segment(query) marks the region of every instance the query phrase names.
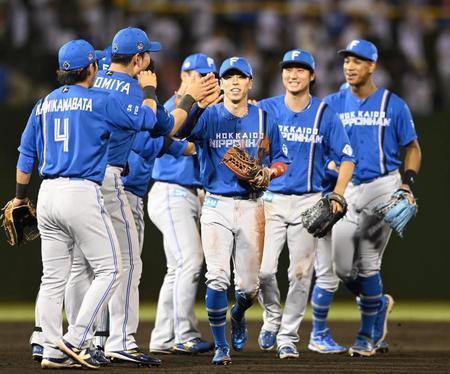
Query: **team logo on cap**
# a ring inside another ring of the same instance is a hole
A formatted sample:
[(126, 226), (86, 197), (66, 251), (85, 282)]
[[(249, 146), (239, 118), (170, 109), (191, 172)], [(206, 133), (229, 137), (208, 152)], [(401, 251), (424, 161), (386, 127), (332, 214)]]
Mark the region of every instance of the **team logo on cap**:
[(112, 51), (113, 53), (117, 52), (119, 48), (117, 44), (118, 43), (114, 43), (112, 46)]
[(208, 57), (207, 60), (208, 66), (213, 67), (214, 65), (214, 60), (210, 57)]
[(352, 49), (357, 46), (360, 42), (359, 40), (353, 40), (353, 41), (349, 43), (348, 48), (348, 49)]
[(144, 44), (143, 42), (139, 42), (136, 44), (137, 50), (143, 50), (144, 48)]
[(89, 61), (92, 61), (94, 58), (94, 54), (91, 52), (89, 52), (87, 56)]
[(238, 61), (239, 61), (239, 57), (231, 57), (230, 60), (230, 65), (232, 65)]
[(64, 70), (68, 70), (70, 67), (70, 63), (68, 61), (64, 61), (63, 66)]
[(291, 59), (293, 60), (297, 60), (296, 59), (301, 53), (301, 51), (295, 50), (293, 51), (292, 51), (291, 55)]

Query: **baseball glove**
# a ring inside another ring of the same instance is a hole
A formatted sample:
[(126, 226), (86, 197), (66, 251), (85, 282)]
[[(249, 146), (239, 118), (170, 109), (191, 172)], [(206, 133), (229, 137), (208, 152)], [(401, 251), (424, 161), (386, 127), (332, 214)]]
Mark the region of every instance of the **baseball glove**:
[(36, 210), (30, 199), (25, 204), (14, 207), (13, 204), (13, 200), (10, 200), (2, 210), (3, 214), (0, 216), (0, 220), (5, 230), (8, 243), (12, 246), (19, 245), (26, 243), (35, 239), (39, 236), (39, 233), (37, 225)]
[[(411, 192), (405, 189), (398, 189), (386, 203), (380, 204), (374, 208), (374, 213), (384, 220), (400, 237), (403, 237), (403, 233), (408, 222), (417, 214), (418, 208), (417, 202)], [(411, 203), (408, 197), (413, 198)]]
[[(344, 197), (334, 192), (330, 192), (322, 198), (313, 206), (302, 213), (301, 217), (303, 225), (308, 231), (312, 235), (319, 238), (325, 236), (330, 231), (334, 224), (346, 214), (347, 210), (347, 203)], [(339, 203), (342, 207), (342, 211), (333, 213), (332, 208), (332, 202), (333, 200)]]
[(255, 190), (266, 190), (270, 182), (270, 169), (261, 167), (258, 163), (256, 159), (243, 149), (237, 146), (233, 146), (226, 151), (223, 157), (222, 162), (236, 175), (238, 179), (245, 181)]

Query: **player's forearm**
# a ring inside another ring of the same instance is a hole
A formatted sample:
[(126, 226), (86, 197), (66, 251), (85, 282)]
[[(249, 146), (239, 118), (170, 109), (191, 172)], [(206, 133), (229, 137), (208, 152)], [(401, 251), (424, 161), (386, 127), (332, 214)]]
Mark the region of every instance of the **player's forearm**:
[(349, 161), (343, 161), (340, 166), (339, 171), (338, 177), (334, 190), (334, 192), (340, 195), (344, 195), (345, 190), (348, 184), (352, 177), (355, 165), (353, 162)]
[(195, 144), (189, 141), (183, 153), (183, 155), (187, 156), (191, 156), (196, 154), (196, 151)]
[(142, 88), (144, 97), (143, 104), (147, 106), (156, 114), (157, 106), (156, 92), (157, 82), (156, 75), (150, 71), (143, 71), (138, 74), (138, 78), (139, 86)]
[(175, 136), (182, 126), (184, 126), (189, 114), (191, 111), (192, 107), (195, 102), (194, 98), (188, 94), (184, 95), (177, 107), (172, 113), (174, 120), (174, 125), (169, 135), (170, 136)]
[(401, 188), (406, 189), (412, 191), (415, 183), (416, 177), (419, 171), (421, 164), (421, 151), (420, 146), (417, 139), (409, 144), (405, 148), (404, 171), (402, 177), (402, 181)]
[(31, 173), (26, 173), (20, 170), (21, 169), (16, 169), (16, 182), (22, 184), (29, 184), (31, 177)]
[(421, 160), (422, 158), (420, 146), (417, 140), (415, 140), (406, 146), (405, 149), (404, 170), (412, 170), (417, 173), (419, 172), (421, 164)]
[(26, 173), (20, 170), (21, 169), (16, 169), (16, 194), (13, 203), (14, 206), (20, 205), (23, 201), (27, 199), (28, 191), (28, 187), (31, 177), (31, 173)]

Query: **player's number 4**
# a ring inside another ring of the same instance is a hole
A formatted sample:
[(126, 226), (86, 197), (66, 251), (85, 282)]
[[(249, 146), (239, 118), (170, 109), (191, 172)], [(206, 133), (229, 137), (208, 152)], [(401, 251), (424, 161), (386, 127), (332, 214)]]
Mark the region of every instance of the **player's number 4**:
[(57, 142), (62, 141), (63, 143), (63, 150), (64, 152), (68, 152), (69, 134), (69, 119), (64, 117), (63, 122), (63, 130), (61, 134), (61, 119), (59, 118), (55, 118), (54, 123), (54, 140)]

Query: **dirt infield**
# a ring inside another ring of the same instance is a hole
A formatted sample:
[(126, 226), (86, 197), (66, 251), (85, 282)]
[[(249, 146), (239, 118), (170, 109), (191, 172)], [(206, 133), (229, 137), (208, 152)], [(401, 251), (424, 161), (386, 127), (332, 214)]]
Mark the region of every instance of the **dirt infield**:
[[(232, 352), (233, 365), (226, 367), (215, 367), (210, 364), (211, 354), (204, 354), (196, 356), (172, 355), (161, 356), (164, 365), (160, 368), (139, 368), (128, 365), (116, 365), (99, 370), (106, 373), (137, 373), (143, 371), (150, 371), (161, 373), (298, 373), (444, 373), (450, 373), (450, 323), (430, 323), (408, 322), (390, 324), (388, 339), (391, 349), (389, 353), (369, 358), (353, 358), (346, 355), (323, 355), (307, 351), (307, 345), (310, 323), (306, 321), (301, 328), (300, 358), (295, 360), (279, 360), (273, 352), (265, 353), (259, 351), (256, 341), (260, 323), (249, 323), (249, 342), (244, 352), (238, 353)], [(31, 360), (28, 339), (32, 326), (31, 322), (23, 323), (0, 323), (0, 372), (25, 373), (40, 371), (40, 366)], [(331, 324), (334, 338), (341, 344), (351, 344), (358, 327), (357, 322), (336, 322)], [(141, 323), (137, 339), (142, 348), (146, 348), (152, 324)], [(201, 323), (201, 329), (205, 337), (210, 337), (209, 329), (206, 323)], [(80, 370), (70, 370), (74, 373), (83, 372)]]

